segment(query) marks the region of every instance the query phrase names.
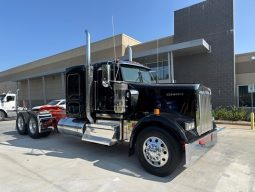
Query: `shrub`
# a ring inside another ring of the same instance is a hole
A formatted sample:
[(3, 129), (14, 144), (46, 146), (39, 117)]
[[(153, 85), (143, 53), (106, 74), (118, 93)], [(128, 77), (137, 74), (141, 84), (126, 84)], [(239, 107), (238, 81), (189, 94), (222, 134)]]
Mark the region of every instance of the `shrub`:
[(216, 121), (217, 120), (230, 120), (232, 121), (247, 120), (247, 117), (248, 115), (246, 110), (242, 108), (239, 108), (235, 106), (231, 106), (227, 107), (219, 107), (214, 110), (213, 111), (212, 113)]

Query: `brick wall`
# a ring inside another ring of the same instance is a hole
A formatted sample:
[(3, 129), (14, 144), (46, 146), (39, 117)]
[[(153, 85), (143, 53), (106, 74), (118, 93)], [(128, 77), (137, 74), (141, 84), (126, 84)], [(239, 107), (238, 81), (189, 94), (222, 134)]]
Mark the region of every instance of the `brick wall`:
[(223, 105), (223, 106), (235, 104), (235, 77), (234, 42), (234, 34), (233, 30), (234, 26), (233, 21), (233, 0), (207, 0), (207, 1), (179, 10), (175, 12), (175, 17), (174, 28), (175, 26), (174, 39), (175, 43), (187, 41), (196, 39), (203, 38), (211, 45), (211, 52), (205, 54), (185, 56), (186, 57), (174, 57), (175, 78), (177, 83), (190, 82), (199, 82), (211, 88), (213, 97), (212, 96), (213, 107)]

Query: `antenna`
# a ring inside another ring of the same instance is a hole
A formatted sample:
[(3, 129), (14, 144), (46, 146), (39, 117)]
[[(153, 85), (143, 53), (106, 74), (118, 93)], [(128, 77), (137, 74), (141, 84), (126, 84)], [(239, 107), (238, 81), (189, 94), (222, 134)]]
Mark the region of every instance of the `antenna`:
[(113, 37), (114, 51), (114, 60), (118, 67), (116, 74), (115, 76), (115, 67), (113, 64), (114, 77), (114, 81), (116, 81), (119, 70), (119, 62), (118, 64), (117, 62), (116, 49), (115, 37), (114, 26), (114, 18), (112, 15), (112, 25)]
[(159, 79), (159, 64), (158, 61), (159, 63), (158, 59), (159, 61), (158, 52), (158, 38), (157, 40), (157, 72), (156, 83), (158, 83)]

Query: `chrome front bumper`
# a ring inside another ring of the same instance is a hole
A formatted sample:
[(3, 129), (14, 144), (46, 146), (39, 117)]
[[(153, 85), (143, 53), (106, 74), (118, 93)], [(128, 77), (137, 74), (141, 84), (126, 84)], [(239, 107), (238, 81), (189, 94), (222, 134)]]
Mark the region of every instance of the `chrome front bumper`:
[(207, 152), (210, 148), (216, 144), (217, 140), (217, 128), (216, 130), (193, 142), (188, 144), (185, 144), (185, 163), (184, 167), (188, 167), (191, 165)]

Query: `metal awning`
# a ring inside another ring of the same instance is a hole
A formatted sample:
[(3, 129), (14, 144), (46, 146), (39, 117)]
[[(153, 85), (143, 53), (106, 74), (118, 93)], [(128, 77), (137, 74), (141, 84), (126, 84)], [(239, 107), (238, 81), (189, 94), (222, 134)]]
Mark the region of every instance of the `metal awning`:
[[(162, 57), (166, 57), (167, 59), (167, 53), (172, 52), (173, 52), (175, 56), (181, 56), (197, 54), (205, 53), (210, 52), (210, 45), (203, 39), (195, 39), (197, 40), (193, 40), (180, 43), (173, 44), (166, 46), (152, 49), (141, 52), (133, 52), (133, 58), (137, 59), (141, 58), (145, 58), (145, 57), (150, 60), (151, 58), (155, 58), (155, 55), (157, 55), (162, 58)], [(128, 59), (128, 56), (124, 56), (125, 57), (121, 58), (125, 60)]]

